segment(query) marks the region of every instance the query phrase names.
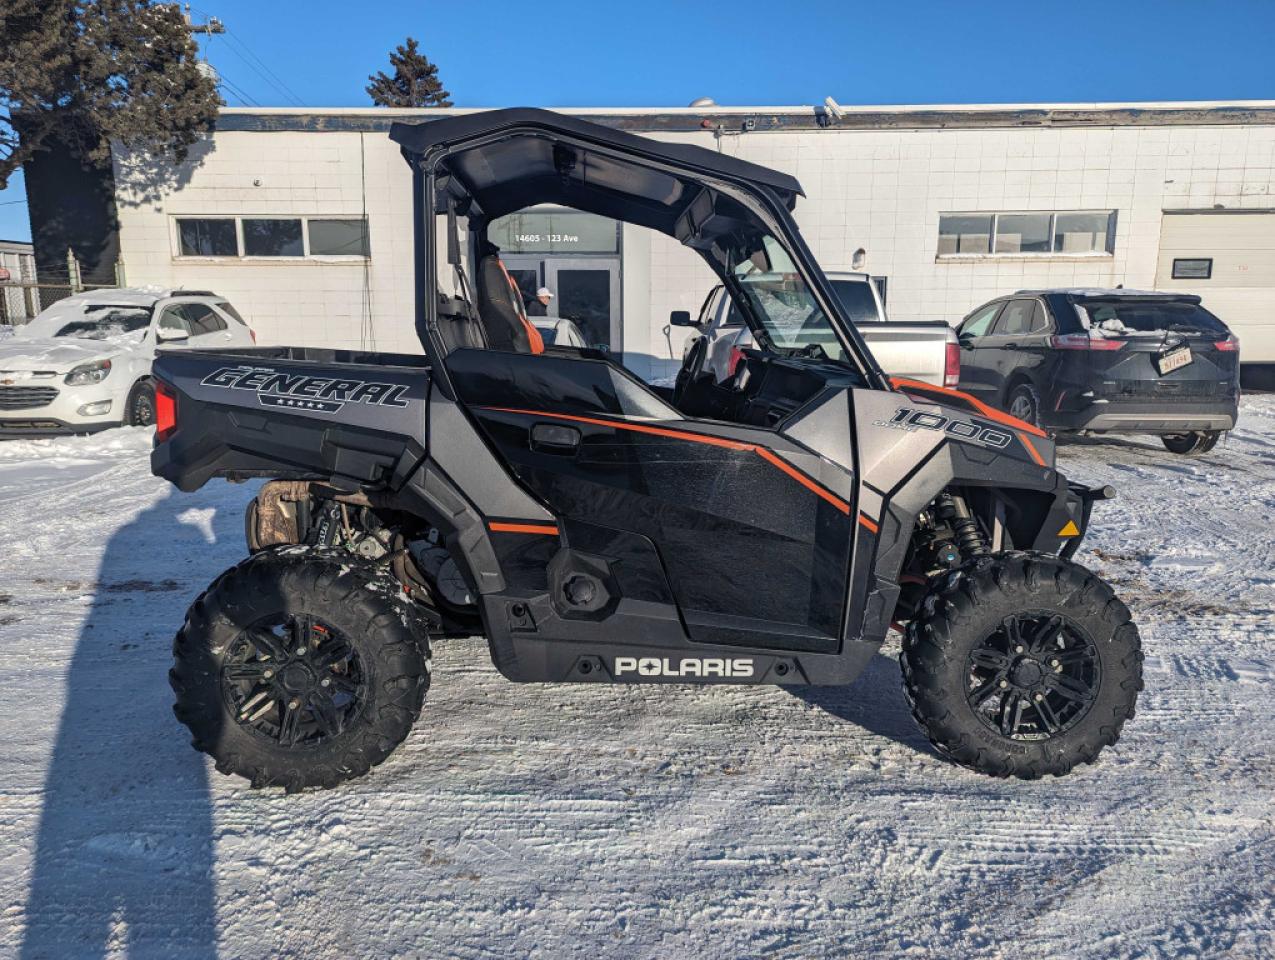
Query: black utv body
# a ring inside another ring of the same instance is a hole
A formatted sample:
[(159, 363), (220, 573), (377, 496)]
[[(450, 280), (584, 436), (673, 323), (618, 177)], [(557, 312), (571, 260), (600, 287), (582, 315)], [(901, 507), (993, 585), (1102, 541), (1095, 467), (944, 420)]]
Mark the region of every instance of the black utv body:
[[(1141, 686), (1138, 632), (1108, 586), (1071, 561), (1096, 500), (1112, 494), (1071, 484), (1054, 468), (1054, 444), (1039, 430), (961, 393), (885, 378), (846, 318), (790, 216), (801, 189), (792, 177), (695, 146), (662, 143), (540, 110), (513, 108), (392, 127), (414, 181), (418, 356), (291, 348), (165, 353), (156, 362), (158, 418), (153, 470), (188, 491), (213, 478), (270, 477), (247, 514), (250, 558), (223, 575), (193, 606), (175, 644), (176, 712), (222, 770), (293, 790), (362, 775), (403, 740), (423, 705), (431, 638), (485, 634), (495, 666), (512, 681), (850, 684), (880, 647), (893, 622), (906, 632), (901, 657), (909, 703), (934, 744), (957, 761), (996, 776), (1062, 774), (1115, 740)], [(700, 390), (684, 376), (674, 391), (648, 386), (606, 353), (542, 345), (485, 227), (495, 218), (538, 203), (555, 203), (661, 231), (698, 253), (717, 273), (756, 337), (728, 392)]]

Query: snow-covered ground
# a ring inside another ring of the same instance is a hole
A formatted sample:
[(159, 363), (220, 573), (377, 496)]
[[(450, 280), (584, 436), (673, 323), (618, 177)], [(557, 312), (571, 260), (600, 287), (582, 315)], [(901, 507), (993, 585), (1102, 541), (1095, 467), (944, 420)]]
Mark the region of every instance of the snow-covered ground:
[(1045, 783), (995, 782), (934, 757), (906, 712), (891, 648), (848, 690), (510, 685), (497, 676), (480, 641), (449, 642), (437, 648), (435, 683), (411, 740), (371, 776), (333, 791), (286, 797), (214, 773), (169, 712), (168, 645), (192, 596), (243, 553), (241, 512), (252, 488), (219, 482), (184, 496), (148, 474), (148, 434), (127, 429), (96, 437), (0, 445), (0, 954), (48, 957), (568, 957), (1167, 957), (1275, 955), (1275, 761), (1275, 396), (1246, 399), (1240, 429), (1207, 460), (1176, 460), (1151, 439), (1067, 444), (1062, 465), (1077, 478), (1116, 484), (1122, 497), (1101, 507), (1082, 559), (1113, 580), (1137, 615), (1147, 649), (1147, 689), (1123, 740), (1094, 767)]

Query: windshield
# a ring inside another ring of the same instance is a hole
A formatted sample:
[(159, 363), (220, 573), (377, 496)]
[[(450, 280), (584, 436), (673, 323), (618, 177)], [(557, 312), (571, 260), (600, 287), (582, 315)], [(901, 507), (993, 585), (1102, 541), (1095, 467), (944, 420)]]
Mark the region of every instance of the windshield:
[(109, 304), (57, 303), (50, 307), (21, 329), (16, 335), (24, 339), (65, 338), (95, 340), (104, 340), (124, 336), (137, 340), (144, 334), (151, 320), (151, 310), (147, 307), (123, 304)]
[(754, 315), (763, 327), (773, 347), (779, 350), (801, 351), (835, 360), (845, 360), (845, 353), (833, 325), (816, 302), (812, 293), (779, 243), (767, 235), (760, 247), (732, 268)]
[(105, 308), (89, 308), (84, 319), (73, 321), (62, 326), (53, 336), (93, 340), (105, 340), (145, 330), (150, 323), (150, 312), (144, 309), (132, 308), (107, 307)]
[(1191, 334), (1226, 335), (1229, 331), (1222, 322), (1198, 304), (1182, 301), (1086, 300), (1075, 303), (1084, 327), (1108, 336), (1151, 333), (1156, 334), (1171, 332)]

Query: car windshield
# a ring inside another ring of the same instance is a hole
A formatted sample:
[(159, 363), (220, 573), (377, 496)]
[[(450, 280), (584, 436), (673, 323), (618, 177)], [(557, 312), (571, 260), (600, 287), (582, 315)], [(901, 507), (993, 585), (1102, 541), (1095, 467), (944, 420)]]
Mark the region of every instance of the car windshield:
[(763, 327), (773, 347), (780, 350), (802, 351), (836, 360), (845, 360), (845, 353), (835, 328), (815, 300), (812, 293), (781, 246), (768, 235), (759, 249), (733, 267), (733, 271), (754, 315)]
[(1075, 304), (1082, 323), (1087, 329), (1094, 330), (1105, 336), (1120, 336), (1133, 334), (1192, 333), (1225, 336), (1229, 331), (1221, 321), (1198, 304), (1184, 301), (1112, 300), (1081, 300)]
[(880, 315), (868, 281), (844, 279), (832, 279), (830, 282), (833, 290), (851, 322), (854, 323), (878, 321), (882, 319)]
[(24, 339), (43, 338), (64, 338), (94, 340), (104, 340), (125, 336), (136, 338), (145, 333), (151, 319), (150, 308), (134, 305), (133, 304), (55, 304), (22, 328), (19, 335)]

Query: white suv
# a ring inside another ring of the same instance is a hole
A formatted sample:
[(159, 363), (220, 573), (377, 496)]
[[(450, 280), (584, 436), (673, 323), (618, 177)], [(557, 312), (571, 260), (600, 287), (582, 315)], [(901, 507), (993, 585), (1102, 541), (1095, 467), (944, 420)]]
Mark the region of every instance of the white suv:
[(0, 343), (0, 438), (85, 433), (123, 424), (148, 425), (154, 421), (154, 387), (149, 375), (156, 349), (250, 346), (256, 341), (252, 329), (226, 300), (209, 292), (139, 288), (117, 288), (88, 292), (57, 301)]

